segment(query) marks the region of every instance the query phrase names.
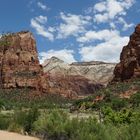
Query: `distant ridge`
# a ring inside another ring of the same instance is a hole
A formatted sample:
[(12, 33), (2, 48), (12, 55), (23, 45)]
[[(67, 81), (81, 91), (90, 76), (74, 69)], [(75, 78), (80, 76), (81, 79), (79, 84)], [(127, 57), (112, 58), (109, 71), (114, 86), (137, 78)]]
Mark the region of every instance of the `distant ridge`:
[(44, 72), (48, 72), (53, 75), (59, 74), (66, 75), (80, 75), (91, 80), (96, 81), (94, 82), (99, 83), (105, 85), (112, 79), (114, 68), (116, 64), (114, 63), (108, 63), (100, 61), (81, 62), (74, 62), (70, 64), (69, 64), (58, 58), (53, 56), (49, 59), (45, 60), (44, 65), (43, 63)]

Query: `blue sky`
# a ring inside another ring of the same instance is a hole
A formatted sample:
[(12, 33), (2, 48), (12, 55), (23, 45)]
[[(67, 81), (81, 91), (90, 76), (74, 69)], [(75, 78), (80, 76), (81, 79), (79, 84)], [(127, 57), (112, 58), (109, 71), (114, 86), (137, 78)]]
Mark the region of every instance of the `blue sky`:
[(129, 39), (130, 34), (134, 31), (134, 27), (140, 22), (140, 0), (74, 0), (12, 0), (0, 0), (0, 33), (5, 32), (17, 32), (23, 30), (30, 30), (34, 35), (36, 39), (37, 43), (37, 47), (41, 64), (45, 59), (55, 56), (69, 63), (76, 61), (89, 61), (96, 60), (110, 62), (115, 62), (119, 61), (119, 56), (123, 46), (127, 44)]

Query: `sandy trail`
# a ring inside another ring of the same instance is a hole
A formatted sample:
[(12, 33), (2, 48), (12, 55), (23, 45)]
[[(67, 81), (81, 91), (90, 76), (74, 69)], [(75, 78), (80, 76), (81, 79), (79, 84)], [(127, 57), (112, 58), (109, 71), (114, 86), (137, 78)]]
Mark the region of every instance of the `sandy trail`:
[(40, 140), (38, 139), (33, 137), (20, 135), (20, 134), (10, 132), (4, 131), (0, 131), (0, 140)]

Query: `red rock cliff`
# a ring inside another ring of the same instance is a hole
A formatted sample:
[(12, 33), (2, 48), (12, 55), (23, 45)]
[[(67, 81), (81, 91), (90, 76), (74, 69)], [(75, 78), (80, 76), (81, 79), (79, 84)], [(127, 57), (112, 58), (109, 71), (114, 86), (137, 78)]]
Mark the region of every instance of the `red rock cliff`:
[(23, 32), (15, 33), (7, 35), (2, 36), (0, 40), (0, 87), (3, 88), (19, 88), (26, 87), (40, 90), (48, 88), (46, 83), (44, 78), (43, 80), (43, 72), (42, 68), (39, 63), (36, 47), (36, 43), (32, 33), (28, 32)]
[(114, 77), (113, 81), (124, 81), (134, 78), (140, 78), (140, 23), (135, 29), (134, 33), (130, 36), (130, 40), (127, 46), (124, 47), (121, 54), (120, 59), (120, 63), (118, 64), (117, 65), (114, 71), (114, 73), (115, 77)]

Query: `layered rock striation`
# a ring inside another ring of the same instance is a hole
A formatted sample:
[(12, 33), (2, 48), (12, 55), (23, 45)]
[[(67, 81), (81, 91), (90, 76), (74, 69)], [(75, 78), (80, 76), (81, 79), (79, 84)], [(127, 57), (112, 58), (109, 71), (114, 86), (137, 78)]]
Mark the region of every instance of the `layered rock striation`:
[(128, 81), (130, 79), (136, 78), (140, 78), (140, 24), (136, 26), (134, 33), (130, 36), (130, 40), (127, 46), (124, 46), (120, 56), (120, 63), (116, 65), (114, 72), (114, 76), (115, 75), (113, 79), (113, 82), (120, 81)]
[(48, 75), (48, 77), (47, 77), (50, 88), (50, 93), (55, 94), (59, 94), (65, 97), (70, 98), (82, 98), (86, 96), (88, 96), (94, 94), (94, 92), (95, 92), (100, 89), (104, 87), (102, 86), (104, 85), (98, 84), (82, 76), (78, 75)]
[(43, 65), (44, 71), (45, 72), (50, 74), (51, 75), (78, 75), (90, 80), (95, 82), (93, 83), (99, 83), (103, 85), (107, 85), (109, 81), (111, 81), (113, 77), (113, 72), (116, 65), (115, 63), (107, 63), (98, 61), (84, 62), (75, 62), (71, 64), (66, 63), (63, 61), (55, 57), (53, 57), (51, 58), (46, 60)]
[(44, 64), (43, 63), (44, 73), (46, 73), (46, 79), (48, 79), (48, 83), (50, 88), (50, 92), (53, 93), (59, 94), (69, 98), (82, 98), (89, 95), (93, 94), (98, 90), (102, 88), (112, 79), (114, 67), (115, 67), (115, 64), (111, 63), (107, 63), (95, 61), (89, 62), (77, 62), (70, 64), (67, 63), (60, 59), (56, 57), (52, 57), (52, 58), (46, 60)]

